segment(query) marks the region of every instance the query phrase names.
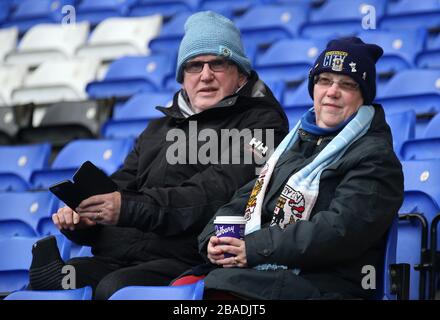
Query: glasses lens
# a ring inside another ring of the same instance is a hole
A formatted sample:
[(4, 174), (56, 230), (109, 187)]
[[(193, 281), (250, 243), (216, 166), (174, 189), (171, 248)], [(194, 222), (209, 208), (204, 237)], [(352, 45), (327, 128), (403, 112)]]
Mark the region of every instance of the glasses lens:
[(204, 62), (200, 61), (193, 61), (191, 62), (187, 62), (184, 69), (186, 72), (193, 73), (200, 73), (203, 68)]
[(215, 60), (208, 62), (208, 63), (211, 69), (211, 70), (216, 71), (224, 71), (226, 68), (228, 64), (226, 60), (225, 60), (217, 59), (219, 60)]

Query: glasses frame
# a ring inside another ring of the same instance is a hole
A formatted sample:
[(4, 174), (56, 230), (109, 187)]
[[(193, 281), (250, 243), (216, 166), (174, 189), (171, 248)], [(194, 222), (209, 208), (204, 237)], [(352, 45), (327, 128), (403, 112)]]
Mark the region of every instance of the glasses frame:
[[(353, 92), (357, 91), (360, 87), (358, 83), (353, 81), (349, 81), (341, 80), (337, 81), (324, 76), (318, 75), (314, 77), (314, 83), (319, 86), (328, 88), (332, 87), (335, 82), (341, 90)], [(319, 82), (322, 79), (330, 80), (328, 84), (319, 83)]]
[[(234, 63), (229, 60), (225, 59), (212, 59), (214, 60), (206, 61), (200, 61), (202, 60), (192, 61), (186, 62), (183, 67), (183, 69), (186, 73), (195, 74), (200, 73), (203, 71), (205, 64), (208, 64), (209, 68), (212, 72), (225, 72)], [(195, 70), (191, 71), (188, 70), (188, 66), (194, 67), (198, 65), (199, 67), (196, 72)], [(215, 65), (215, 64), (221, 62), (222, 64)]]

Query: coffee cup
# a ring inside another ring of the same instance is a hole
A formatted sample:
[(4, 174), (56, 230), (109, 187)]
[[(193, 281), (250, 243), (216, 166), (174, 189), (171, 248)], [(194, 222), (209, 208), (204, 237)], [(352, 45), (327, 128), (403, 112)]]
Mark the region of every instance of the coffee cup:
[[(243, 216), (217, 216), (214, 221), (215, 233), (218, 238), (227, 237), (233, 237), (239, 239), (244, 239), (244, 233), (245, 229), (246, 221)], [(225, 258), (235, 256), (232, 254), (224, 253)]]

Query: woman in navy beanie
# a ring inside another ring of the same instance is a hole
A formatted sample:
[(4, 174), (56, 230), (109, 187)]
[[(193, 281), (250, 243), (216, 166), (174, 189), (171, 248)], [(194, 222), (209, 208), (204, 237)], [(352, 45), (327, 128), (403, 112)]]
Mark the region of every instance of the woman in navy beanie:
[[(351, 37), (331, 40), (310, 71), (309, 90), (314, 102), (312, 106), (276, 149), (262, 170), (259, 177), (237, 191), (229, 203), (220, 208), (199, 237), (199, 248), (210, 268), (204, 280), (207, 298), (214, 297), (220, 293), (248, 299), (383, 299), (386, 288), (382, 287), (385, 245), (388, 231), (403, 201), (403, 177), (401, 165), (393, 150), (392, 137), (381, 106), (373, 103), (376, 91), (375, 66), (383, 51), (378, 45), (364, 43), (360, 38)], [(219, 216), (243, 216), (246, 221), (244, 239), (216, 236), (213, 220)], [(203, 269), (193, 269), (193, 275)]]

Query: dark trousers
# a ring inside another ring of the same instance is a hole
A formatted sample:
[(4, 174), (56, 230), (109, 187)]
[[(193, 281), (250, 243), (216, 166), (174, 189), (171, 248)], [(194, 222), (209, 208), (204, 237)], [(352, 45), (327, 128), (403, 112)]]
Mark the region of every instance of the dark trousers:
[(67, 261), (66, 264), (73, 266), (75, 271), (76, 287), (78, 288), (86, 286), (92, 286), (94, 294), (93, 298), (97, 300), (106, 300), (115, 292), (123, 287), (136, 285), (143, 286), (164, 286), (169, 285), (171, 281), (187, 270), (191, 268), (190, 265), (177, 260), (167, 258), (154, 260), (146, 262), (140, 262), (128, 264), (113, 258), (96, 256), (92, 257), (86, 257), (74, 258)]

